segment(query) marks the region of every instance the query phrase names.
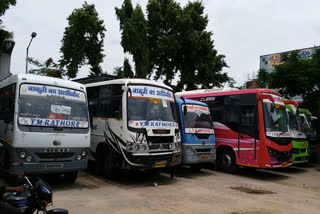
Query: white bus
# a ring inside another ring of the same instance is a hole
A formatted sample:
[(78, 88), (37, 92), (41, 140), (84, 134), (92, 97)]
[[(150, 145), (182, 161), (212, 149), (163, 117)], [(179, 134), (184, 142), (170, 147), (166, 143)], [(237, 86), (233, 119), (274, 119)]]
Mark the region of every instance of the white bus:
[(90, 134), (88, 108), (85, 87), (81, 84), (66, 80), (29, 74), (16, 74), (8, 77), (0, 82), (0, 167), (13, 171), (23, 172), (27, 174), (58, 173), (64, 173), (66, 180), (73, 182), (77, 176), (77, 171), (86, 168), (87, 164), (90, 142)]
[(91, 150), (96, 161), (96, 169), (97, 173), (106, 177), (111, 177), (119, 168), (144, 169), (148, 169), (172, 166), (181, 163), (181, 142), (174, 94), (171, 88), (163, 84), (153, 81), (142, 79), (117, 79), (85, 84), (87, 88), (89, 105), (89, 111), (91, 122)]

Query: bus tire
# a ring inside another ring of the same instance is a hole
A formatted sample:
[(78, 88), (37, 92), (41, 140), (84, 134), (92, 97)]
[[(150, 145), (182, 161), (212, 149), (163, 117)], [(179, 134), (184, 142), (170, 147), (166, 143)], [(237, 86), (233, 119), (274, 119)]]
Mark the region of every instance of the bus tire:
[(104, 147), (100, 146), (99, 146), (96, 151), (96, 158), (95, 156), (96, 162), (95, 171), (96, 175), (101, 176), (103, 175), (104, 165), (104, 156), (106, 152), (105, 153), (106, 149)]
[(234, 152), (230, 149), (225, 149), (219, 154), (219, 158), (218, 160), (219, 164), (218, 165), (220, 169), (224, 172), (229, 173), (236, 173), (237, 169), (236, 160)]
[(7, 149), (2, 149), (0, 153), (0, 168), (2, 168), (9, 169), (10, 167), (10, 158), (9, 153)]
[(116, 172), (114, 162), (114, 156), (112, 152), (112, 151), (109, 150), (109, 151), (105, 153), (104, 157), (103, 166), (103, 177), (107, 179), (111, 179), (115, 177)]
[(64, 173), (64, 180), (69, 183), (75, 183), (76, 180), (78, 175), (78, 171), (71, 171), (73, 172), (68, 172)]

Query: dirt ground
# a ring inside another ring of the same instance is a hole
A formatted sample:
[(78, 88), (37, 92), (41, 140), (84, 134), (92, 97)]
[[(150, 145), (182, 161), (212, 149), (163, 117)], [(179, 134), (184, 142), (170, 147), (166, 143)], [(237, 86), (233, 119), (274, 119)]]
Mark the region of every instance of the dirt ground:
[(90, 172), (81, 172), (79, 177), (75, 184), (67, 184), (56, 181), (52, 184), (54, 192), (54, 206), (68, 209), (71, 214), (101, 214), (112, 213), (117, 214), (130, 213), (134, 214), (157, 213), (192, 213), (253, 214), (309, 213), (320, 213), (320, 164), (310, 164), (304, 167), (293, 167), (275, 170), (263, 170), (251, 171), (243, 169), (236, 175), (227, 174), (210, 169), (203, 169), (197, 172), (187, 168), (181, 168), (177, 170), (174, 179), (170, 179), (170, 175), (164, 171), (159, 175), (125, 171), (121, 173), (120, 177), (111, 181), (96, 176)]

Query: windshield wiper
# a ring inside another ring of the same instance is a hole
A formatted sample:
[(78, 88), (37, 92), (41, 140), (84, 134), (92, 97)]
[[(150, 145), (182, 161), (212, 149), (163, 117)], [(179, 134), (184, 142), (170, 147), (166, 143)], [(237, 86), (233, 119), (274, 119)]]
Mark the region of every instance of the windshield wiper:
[(288, 131), (284, 131), (282, 132), (278, 135), (277, 139), (279, 142), (279, 137), (283, 134), (287, 132)]
[(198, 130), (194, 133), (192, 134), (195, 135), (201, 131), (203, 130), (203, 128)]
[(63, 127), (56, 126), (52, 128), (55, 130), (56, 131), (63, 131)]

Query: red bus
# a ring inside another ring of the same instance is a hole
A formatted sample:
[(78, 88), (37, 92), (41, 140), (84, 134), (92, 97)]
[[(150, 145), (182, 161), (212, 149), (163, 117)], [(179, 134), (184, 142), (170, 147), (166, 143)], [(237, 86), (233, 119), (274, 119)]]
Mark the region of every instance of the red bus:
[(206, 90), (200, 90), (175, 93), (177, 98), (181, 96), (207, 103), (213, 118), (216, 137), (216, 143), (217, 167), (226, 172), (232, 173), (236, 171), (238, 165), (259, 168), (276, 168), (288, 166), (292, 164), (292, 148), (291, 135), (289, 131), (285, 105), (281, 94), (268, 89), (247, 89), (243, 90), (222, 91)]

